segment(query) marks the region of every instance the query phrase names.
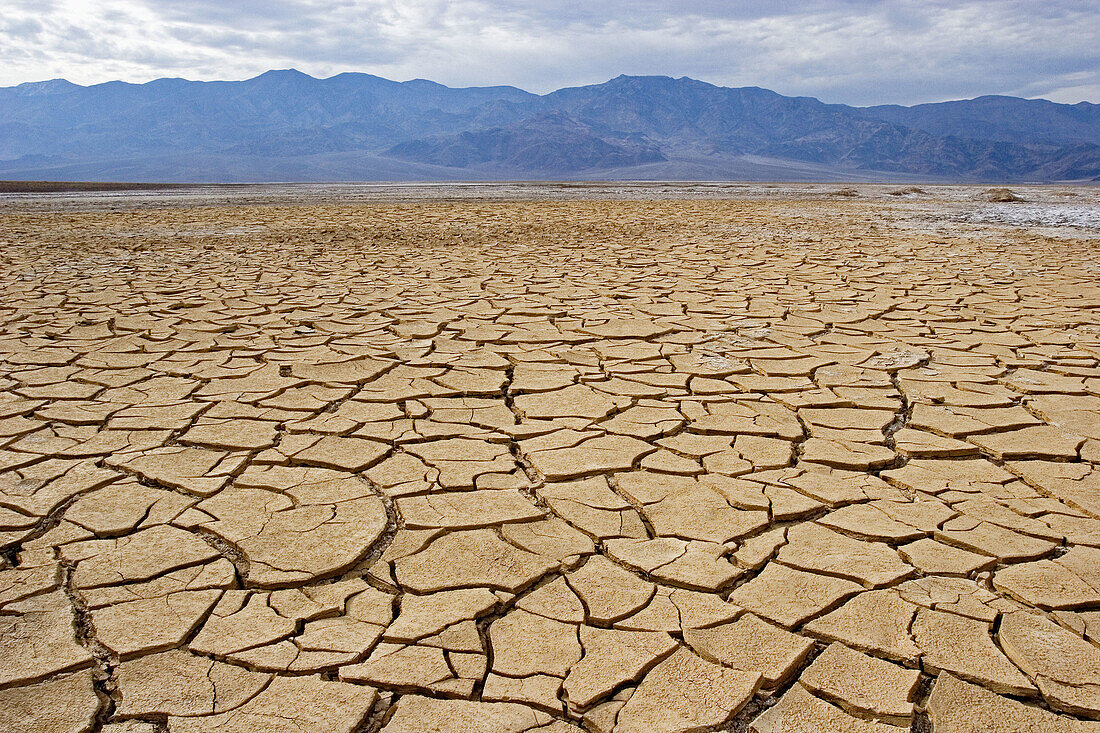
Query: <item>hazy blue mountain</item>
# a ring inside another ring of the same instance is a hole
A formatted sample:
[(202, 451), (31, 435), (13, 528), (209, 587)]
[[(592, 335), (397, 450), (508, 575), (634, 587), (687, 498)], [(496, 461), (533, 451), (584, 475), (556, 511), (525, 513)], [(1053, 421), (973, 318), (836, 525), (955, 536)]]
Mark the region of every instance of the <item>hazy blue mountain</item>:
[(399, 143), (387, 151), (394, 157), (456, 168), (479, 168), (488, 167), (517, 172), (566, 171), (617, 168), (667, 160), (658, 147), (641, 136), (620, 138), (610, 131), (598, 130), (563, 113), (551, 113), (525, 119), (507, 126)]
[(450, 88), (424, 79), (400, 83), (367, 74), (348, 73), (321, 80), (291, 69), (236, 82), (198, 82), (167, 78), (139, 85), (115, 82), (85, 87), (58, 80), (0, 88), (0, 178), (200, 181), (545, 178), (775, 178), (855, 180), (1044, 180), (1089, 179), (1100, 176), (1100, 106), (992, 96), (940, 104), (859, 108), (782, 95), (756, 87), (724, 88), (687, 78), (621, 76), (608, 82), (536, 95), (511, 87)]
[(1083, 102), (1073, 105), (1059, 104), (1039, 99), (1032, 100), (1003, 96), (984, 96), (975, 99), (905, 107), (893, 105), (864, 108), (865, 112), (878, 118), (935, 135), (974, 138), (990, 141), (1048, 143), (1058, 145), (1081, 143), (1100, 144), (1100, 105)]

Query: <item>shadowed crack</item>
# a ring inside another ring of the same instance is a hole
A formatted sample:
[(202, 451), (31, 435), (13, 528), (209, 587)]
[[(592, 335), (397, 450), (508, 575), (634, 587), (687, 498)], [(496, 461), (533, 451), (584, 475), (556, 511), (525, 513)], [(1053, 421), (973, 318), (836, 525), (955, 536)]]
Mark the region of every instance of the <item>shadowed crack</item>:
[(100, 704), (94, 716), (92, 730), (98, 733), (113, 715), (118, 699), (118, 689), (114, 674), (118, 661), (112, 652), (99, 642), (95, 635), (95, 630), (89, 612), (80, 595), (73, 587), (72, 578), (74, 567), (72, 563), (61, 563), (61, 587), (71, 606), (73, 615), (73, 624), (76, 641), (93, 655), (93, 687)]

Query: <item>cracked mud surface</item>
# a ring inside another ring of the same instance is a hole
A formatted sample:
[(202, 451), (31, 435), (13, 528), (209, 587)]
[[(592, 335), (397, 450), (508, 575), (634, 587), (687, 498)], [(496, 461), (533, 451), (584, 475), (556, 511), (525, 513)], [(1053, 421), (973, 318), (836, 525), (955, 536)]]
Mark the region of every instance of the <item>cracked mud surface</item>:
[(533, 733), (691, 731), (938, 733), (1100, 731), (1100, 300), (1096, 240), (989, 226), (949, 235), (924, 232), (883, 196), (863, 200), (334, 202), (88, 206), (13, 199), (0, 209), (0, 730), (19, 732), (184, 733), (282, 731)]

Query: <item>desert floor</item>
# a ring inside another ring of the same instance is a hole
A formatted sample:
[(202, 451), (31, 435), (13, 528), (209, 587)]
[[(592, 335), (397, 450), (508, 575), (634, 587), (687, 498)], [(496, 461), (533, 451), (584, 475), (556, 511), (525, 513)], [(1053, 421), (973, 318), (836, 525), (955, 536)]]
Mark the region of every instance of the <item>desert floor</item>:
[(15, 733), (444, 732), (518, 733), (708, 731), (896, 733), (1083, 732), (1100, 730), (1100, 203), (1098, 188), (1020, 188), (1025, 203), (987, 204), (980, 188), (937, 187), (901, 194), (886, 187), (531, 186), (283, 188), (0, 196), (0, 618), (0, 730)]

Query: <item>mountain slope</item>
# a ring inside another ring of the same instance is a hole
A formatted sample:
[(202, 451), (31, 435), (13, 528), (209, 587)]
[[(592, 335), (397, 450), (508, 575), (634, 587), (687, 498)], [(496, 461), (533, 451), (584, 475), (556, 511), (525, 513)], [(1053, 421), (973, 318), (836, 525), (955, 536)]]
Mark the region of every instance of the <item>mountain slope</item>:
[(791, 175), (841, 179), (1053, 180), (1100, 177), (1100, 104), (1059, 105), (1046, 101), (996, 97), (929, 105), (856, 108), (803, 97), (786, 97), (763, 88), (723, 88), (687, 78), (621, 76), (601, 84), (562, 89), (540, 97), (512, 87), (451, 88), (422, 79), (399, 83), (366, 74), (348, 73), (321, 80), (289, 69), (238, 82), (198, 82), (166, 78), (139, 85), (116, 82), (85, 87), (58, 80), (0, 89), (0, 177), (56, 179), (71, 175), (108, 180), (301, 180), (597, 177), (632, 178), (667, 170), (677, 177), (758, 175), (752, 171), (792, 171)]
[(1070, 145), (1077, 143), (1100, 144), (1100, 105), (1083, 102), (1072, 105), (1058, 104), (1041, 99), (1033, 100), (1002, 96), (984, 96), (975, 99), (904, 107), (895, 105), (864, 108), (864, 112), (870, 116), (914, 129), (922, 130), (934, 136), (955, 136), (1002, 142), (1022, 142)]
[(668, 160), (653, 143), (642, 141), (609, 139), (602, 137), (588, 125), (566, 115), (552, 113), (531, 118), (503, 127), (400, 143), (387, 151), (392, 157), (450, 167), (476, 168), (488, 165), (507, 170), (530, 172), (549, 171), (577, 171), (623, 167)]
[(401, 84), (366, 74), (341, 74), (322, 81), (293, 70), (269, 72), (243, 82), (193, 82), (180, 79), (162, 79), (140, 85), (115, 82), (87, 87), (56, 85), (46, 90), (37, 85), (0, 89), (0, 157), (12, 158), (28, 154), (71, 156), (144, 154), (196, 150), (212, 152), (252, 147), (277, 155), (293, 154), (306, 137), (328, 142), (307, 144), (338, 149), (368, 149), (389, 145), (414, 135), (425, 135), (495, 121), (492, 104), (521, 102), (535, 96), (511, 87), (453, 89), (420, 79)]

